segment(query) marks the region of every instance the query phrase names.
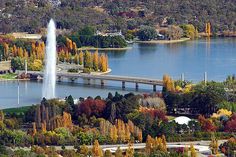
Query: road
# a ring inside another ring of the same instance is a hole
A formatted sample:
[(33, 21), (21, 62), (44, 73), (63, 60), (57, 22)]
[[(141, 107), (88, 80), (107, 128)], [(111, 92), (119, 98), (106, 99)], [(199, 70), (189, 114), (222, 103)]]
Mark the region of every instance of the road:
[[(192, 142), (188, 141), (190, 142), (168, 142), (167, 144), (167, 148), (179, 148), (190, 147), (190, 144), (193, 144), (194, 148), (199, 152), (199, 156), (204, 156), (204, 154), (208, 154), (211, 152), (209, 148), (209, 145), (211, 141), (196, 141)], [(115, 152), (118, 147), (120, 147), (121, 150), (125, 151), (128, 147), (128, 145), (126, 144), (116, 144), (114, 145), (100, 145), (103, 151), (109, 150), (113, 153)], [(136, 150), (140, 149), (144, 149), (146, 145), (145, 143), (135, 143), (133, 146), (134, 149)], [(28, 151), (32, 149), (31, 148), (25, 147), (18, 148), (18, 147), (16, 148), (10, 148), (14, 151), (19, 149), (23, 149)], [(74, 150), (74, 146), (65, 146), (66, 149), (70, 150)], [(62, 150), (61, 146), (54, 146), (56, 150)], [(227, 141), (228, 140), (219, 140), (219, 145)], [(93, 146), (91, 145), (87, 146), (90, 148)]]

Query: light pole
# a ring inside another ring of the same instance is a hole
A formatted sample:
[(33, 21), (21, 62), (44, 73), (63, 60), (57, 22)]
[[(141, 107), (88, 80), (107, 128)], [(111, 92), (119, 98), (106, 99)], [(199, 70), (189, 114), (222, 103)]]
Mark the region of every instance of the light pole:
[(18, 99), (17, 97), (18, 103), (18, 107), (20, 103), (20, 102), (19, 98), (20, 100), (19, 95), (20, 90), (19, 85), (19, 77), (18, 80), (18, 84), (17, 82), (18, 86)]

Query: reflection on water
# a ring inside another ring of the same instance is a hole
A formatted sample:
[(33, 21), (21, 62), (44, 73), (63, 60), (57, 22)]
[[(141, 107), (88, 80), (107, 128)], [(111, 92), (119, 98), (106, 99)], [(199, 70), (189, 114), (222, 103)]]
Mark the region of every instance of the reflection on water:
[(121, 50), (117, 51), (108, 51), (107, 54), (110, 59), (111, 57), (114, 58), (120, 58), (124, 57), (124, 56), (126, 52), (125, 50), (123, 51), (124, 50), (120, 51)]
[[(130, 92), (137, 93), (146, 93), (151, 91), (152, 87), (150, 85), (149, 87), (145, 86), (140, 86), (141, 90), (137, 91), (134, 89), (135, 85), (133, 84), (125, 84), (127, 85), (125, 89), (121, 89), (121, 84), (117, 82), (105, 82), (105, 86), (103, 87), (98, 83), (101, 81), (96, 81), (92, 82), (91, 80), (91, 85), (84, 84), (82, 79), (77, 81), (79, 82), (66, 82), (68, 80), (64, 80), (65, 82), (58, 82), (56, 88), (56, 96), (59, 98), (64, 98), (67, 96), (71, 95), (75, 98), (86, 97), (90, 96), (95, 97), (99, 95), (104, 98), (106, 98), (108, 93), (110, 92), (115, 95), (115, 92), (120, 92), (118, 93), (125, 94)], [(42, 86), (42, 82), (40, 81), (20, 81), (19, 87), (20, 91), (20, 96), (19, 94), (20, 102), (18, 106), (17, 98), (18, 93), (17, 91), (18, 85), (17, 81), (1, 81), (0, 84), (1, 93), (0, 96), (0, 109), (13, 107), (26, 106), (28, 105), (40, 103), (41, 99)]]

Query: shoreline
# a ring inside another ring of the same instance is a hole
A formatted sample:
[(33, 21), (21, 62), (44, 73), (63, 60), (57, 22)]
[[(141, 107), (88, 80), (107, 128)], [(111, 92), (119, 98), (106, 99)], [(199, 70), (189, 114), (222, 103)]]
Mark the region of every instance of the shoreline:
[[(17, 80), (22, 81), (28, 81), (33, 80), (28, 78), (26, 79), (20, 79), (14, 78), (16, 79), (0, 79), (0, 82), (13, 81), (19, 81)], [(94, 75), (105, 75), (110, 73), (111, 71), (112, 73), (112, 69), (108, 68), (109, 69), (105, 72), (92, 72), (89, 74)], [(86, 73), (82, 73), (80, 74), (84, 74)], [(41, 80), (40, 78), (39, 80)]]
[(81, 51), (86, 50), (91, 50), (89, 51), (93, 50), (96, 51), (94, 50), (105, 51), (120, 51), (132, 49), (132, 47), (117, 48), (102, 48), (88, 47), (80, 47), (82, 48), (78, 48), (78, 50), (83, 50)]
[(137, 43), (152, 44), (167, 44), (178, 43), (188, 41), (191, 39), (189, 38), (180, 38), (182, 39), (174, 40), (157, 40), (143, 41), (134, 41)]
[(92, 75), (104, 75), (109, 73), (112, 72), (112, 69), (108, 68), (109, 69), (105, 72), (91, 72)]

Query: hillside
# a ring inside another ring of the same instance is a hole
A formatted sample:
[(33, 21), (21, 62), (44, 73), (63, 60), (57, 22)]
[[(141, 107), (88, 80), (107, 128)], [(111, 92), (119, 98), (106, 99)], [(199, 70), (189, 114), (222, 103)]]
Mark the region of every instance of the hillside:
[(142, 25), (148, 25), (155, 26), (159, 25), (178, 24), (188, 23), (192, 24), (198, 28), (198, 30), (203, 31), (205, 27), (205, 22), (211, 22), (214, 31), (236, 30), (236, 5), (235, 0), (210, 0), (206, 1), (198, 0), (131, 0), (71, 0), (49, 0), (51, 1), (43, 0), (1, 0), (0, 5), (0, 30), (4, 33), (15, 31), (39, 32), (41, 27), (45, 27), (49, 19), (52, 17), (57, 20), (57, 27), (69, 29), (76, 31), (85, 25), (91, 25), (100, 30), (115, 29), (120, 29), (124, 30), (138, 28)]

